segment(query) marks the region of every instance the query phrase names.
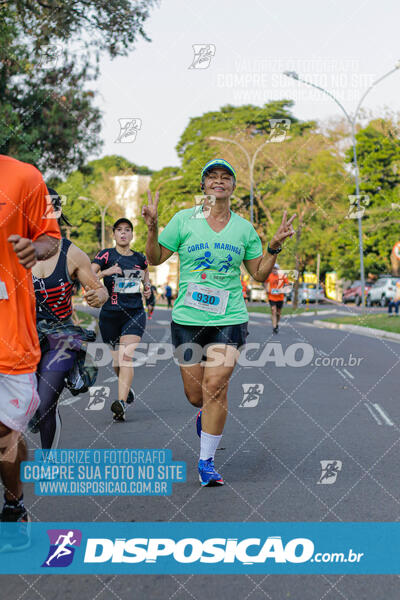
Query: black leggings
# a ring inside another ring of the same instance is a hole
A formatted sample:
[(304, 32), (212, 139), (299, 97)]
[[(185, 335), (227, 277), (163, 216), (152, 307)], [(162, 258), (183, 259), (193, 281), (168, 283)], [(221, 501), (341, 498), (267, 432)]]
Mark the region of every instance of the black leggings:
[(61, 430), (61, 421), (57, 409), (58, 400), (64, 388), (65, 384), (64, 380), (71, 367), (71, 362), (75, 356), (75, 352), (69, 350), (70, 360), (58, 361), (54, 361), (55, 355), (55, 351), (51, 350), (46, 352), (43, 352), (37, 369), (38, 383), (38, 391), (40, 399), (40, 404), (35, 415), (38, 417), (42, 449), (49, 449), (57, 448)]

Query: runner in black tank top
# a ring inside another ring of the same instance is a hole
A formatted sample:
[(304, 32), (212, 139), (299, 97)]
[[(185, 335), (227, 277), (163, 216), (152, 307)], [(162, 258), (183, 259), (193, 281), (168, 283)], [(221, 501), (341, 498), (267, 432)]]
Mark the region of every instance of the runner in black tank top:
[[(37, 370), (40, 405), (31, 424), (31, 430), (35, 431), (40, 430), (42, 448), (48, 449), (57, 448), (61, 429), (61, 422), (57, 408), (58, 400), (65, 386), (65, 379), (73, 364), (80, 346), (80, 341), (75, 334), (71, 332), (72, 298), (74, 283), (78, 280), (87, 291), (85, 298), (90, 306), (99, 307), (107, 300), (108, 294), (92, 271), (88, 256), (67, 239), (62, 239), (58, 256), (40, 263), (32, 269), (33, 282), (36, 297), (37, 325), (41, 340), (41, 357)], [(58, 196), (53, 190), (49, 190), (54, 204)], [(51, 333), (45, 335), (41, 334), (48, 329)]]
[(59, 257), (55, 268), (51, 275), (44, 278), (40, 278), (33, 276), (33, 281), (36, 297), (37, 320), (43, 319), (61, 322), (65, 320), (69, 320), (72, 314), (72, 304), (71, 300), (73, 292), (74, 283), (69, 275), (67, 263), (67, 254), (72, 242), (64, 238), (61, 242), (61, 247)]
[(114, 369), (118, 377), (118, 399), (113, 402), (111, 406), (114, 421), (125, 421), (126, 404), (132, 403), (134, 399), (134, 393), (131, 388), (133, 377), (133, 368), (132, 364), (134, 351), (144, 333), (146, 322), (146, 318), (141, 293), (141, 285), (143, 281), (145, 298), (149, 298), (151, 294), (146, 257), (142, 254), (131, 250), (130, 246), (133, 236), (133, 225), (128, 219), (122, 218), (114, 223), (113, 230), (116, 243), (116, 248), (102, 249), (95, 257), (92, 264), (93, 271), (100, 277), (104, 278), (104, 283), (110, 295), (109, 299), (100, 312), (99, 325), (103, 341), (112, 347)]

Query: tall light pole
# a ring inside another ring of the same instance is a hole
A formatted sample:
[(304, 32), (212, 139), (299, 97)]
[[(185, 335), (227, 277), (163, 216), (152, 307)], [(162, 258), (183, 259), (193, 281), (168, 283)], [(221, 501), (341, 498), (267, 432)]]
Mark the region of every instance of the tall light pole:
[(232, 139), (214, 136), (211, 136), (207, 139), (214, 141), (218, 141), (235, 144), (237, 146), (242, 150), (245, 155), (247, 159), (249, 169), (250, 189), (250, 220), (253, 225), (254, 219), (254, 169), (255, 163), (257, 156), (260, 151), (267, 143), (271, 143), (274, 139), (268, 139), (263, 142), (256, 150), (251, 157), (248, 152), (244, 146), (235, 140)]
[(100, 212), (101, 218), (101, 248), (105, 248), (105, 218), (107, 211), (109, 207), (112, 203), (113, 199), (109, 201), (106, 205), (102, 205), (92, 198), (89, 198), (81, 196), (77, 199), (79, 199), (92, 202), (96, 205)]
[(360, 258), (360, 274), (362, 293), (362, 311), (365, 307), (365, 282), (364, 263), (363, 250), (362, 227), (362, 217), (360, 209), (360, 198), (359, 171), (357, 157), (355, 131), (356, 121), (363, 101), (371, 90), (384, 79), (396, 71), (400, 68), (400, 61), (395, 67), (372, 83), (362, 96), (353, 115), (349, 114), (341, 103), (333, 94), (321, 87), (313, 83), (303, 79), (294, 71), (285, 71), (284, 75), (295, 80), (317, 89), (330, 97), (340, 107), (351, 127), (351, 132), (353, 152), (354, 168), (357, 202), (358, 224), (359, 250)]

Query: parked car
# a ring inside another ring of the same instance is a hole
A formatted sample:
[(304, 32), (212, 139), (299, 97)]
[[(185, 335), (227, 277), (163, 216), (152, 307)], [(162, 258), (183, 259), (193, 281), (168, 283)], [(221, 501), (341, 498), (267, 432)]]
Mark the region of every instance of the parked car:
[(366, 302), (367, 306), (373, 306), (374, 304), (378, 304), (383, 307), (387, 306), (390, 300), (394, 298), (396, 290), (396, 283), (400, 281), (400, 277), (395, 277), (387, 276), (385, 277), (381, 277), (371, 286), (369, 290), (366, 298)]
[[(303, 304), (307, 302), (307, 300), (312, 303), (316, 302), (317, 294), (317, 284), (313, 283), (300, 283), (298, 290), (298, 302)], [(326, 299), (322, 285), (320, 284), (318, 294), (318, 302), (322, 302)], [(294, 287), (287, 296), (287, 300), (292, 300), (294, 296)]]
[[(361, 281), (356, 279), (345, 291), (344, 289), (342, 299), (343, 303), (351, 302), (355, 302), (357, 306), (361, 305), (362, 294), (361, 285)], [(365, 282), (365, 295), (366, 297), (369, 291), (374, 282), (369, 280)]]
[(266, 292), (263, 286), (262, 285), (252, 284), (252, 285), (248, 287), (248, 295), (250, 302), (265, 302), (267, 301), (267, 297)]

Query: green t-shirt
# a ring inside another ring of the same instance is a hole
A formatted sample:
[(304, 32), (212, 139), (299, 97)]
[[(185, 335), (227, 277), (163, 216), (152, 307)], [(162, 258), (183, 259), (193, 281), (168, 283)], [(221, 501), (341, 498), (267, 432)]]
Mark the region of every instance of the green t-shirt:
[[(180, 260), (179, 294), (173, 309), (172, 318), (177, 324), (192, 325), (230, 325), (248, 322), (248, 312), (244, 301), (240, 279), (240, 266), (243, 260), (262, 257), (262, 245), (259, 237), (251, 223), (231, 211), (230, 221), (220, 232), (213, 231), (205, 219), (201, 208), (196, 207), (179, 211), (173, 217), (159, 236), (159, 243), (170, 250), (178, 252)], [(226, 301), (227, 292), (229, 292), (226, 307), (223, 314), (216, 312)], [(196, 283), (202, 287), (191, 285)]]

